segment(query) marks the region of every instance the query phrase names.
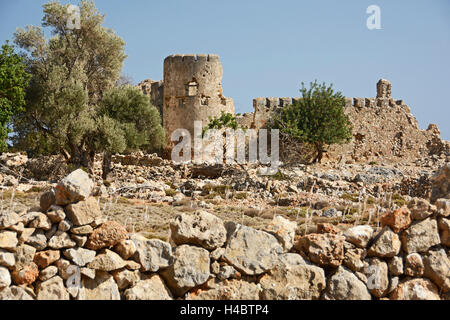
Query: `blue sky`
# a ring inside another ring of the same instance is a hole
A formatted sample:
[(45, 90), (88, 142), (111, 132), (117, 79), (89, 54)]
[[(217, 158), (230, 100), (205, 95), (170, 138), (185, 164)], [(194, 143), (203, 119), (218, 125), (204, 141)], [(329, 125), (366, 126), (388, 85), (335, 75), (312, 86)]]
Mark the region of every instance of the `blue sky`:
[[(418, 120), (421, 128), (425, 130), (429, 123), (437, 123), (444, 139), (450, 140), (450, 104), (448, 96), (450, 92), (450, 0), (414, 1), (348, 0), (344, 1), (324, 0), (311, 1), (287, 0), (230, 0), (224, 1), (202, 0), (191, 1), (171, 0), (164, 1), (134, 0), (95, 0), (96, 5), (106, 16), (105, 25), (111, 28), (125, 40), (127, 57), (123, 72), (131, 76), (135, 83), (148, 78), (159, 80), (163, 78), (163, 58), (174, 53), (215, 53), (220, 55), (224, 69), (223, 87), (225, 96), (234, 98), (237, 112), (252, 112), (252, 98), (263, 96), (286, 97), (299, 95), (299, 88), (302, 81), (307, 83), (315, 79), (331, 83), (347, 97), (374, 97), (376, 93), (376, 82), (381, 78), (389, 79), (393, 86), (393, 98), (405, 100)], [(16, 28), (31, 24), (39, 26), (42, 16), (42, 4), (48, 1), (34, 0), (0, 0), (0, 42), (10, 39)], [(373, 3), (381, 8), (381, 30), (368, 30), (366, 26), (366, 8)], [(60, 2), (78, 4), (77, 0)]]

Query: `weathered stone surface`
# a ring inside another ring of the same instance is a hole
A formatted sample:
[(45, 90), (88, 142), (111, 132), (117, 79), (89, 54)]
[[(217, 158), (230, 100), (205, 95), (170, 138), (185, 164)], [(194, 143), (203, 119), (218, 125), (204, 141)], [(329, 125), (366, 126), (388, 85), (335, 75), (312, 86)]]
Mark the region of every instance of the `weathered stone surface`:
[(36, 252), (36, 250), (34, 247), (27, 245), (23, 245), (19, 246), (15, 249), (14, 254), (16, 262), (15, 267), (16, 269), (20, 269), (32, 263)]
[(40, 271), (39, 278), (39, 280), (43, 281), (47, 281), (48, 280), (54, 276), (58, 274), (58, 269), (57, 267), (52, 265), (53, 266), (48, 266), (48, 267)]
[(450, 260), (443, 249), (436, 251), (429, 251), (427, 255), (423, 257), (424, 267), (424, 276), (430, 279), (441, 289), (443, 293), (450, 292)]
[(53, 249), (60, 249), (71, 248), (75, 246), (76, 244), (70, 237), (68, 233), (60, 231), (57, 231), (55, 235), (50, 239), (47, 246)]
[(223, 258), (241, 272), (248, 275), (255, 275), (263, 273), (268, 270), (272, 269), (277, 263), (278, 255), (282, 253), (283, 249), (276, 238), (271, 234), (231, 222), (227, 224), (228, 238)]
[(450, 217), (450, 199), (438, 199), (435, 204), (439, 215), (442, 217)]
[(351, 270), (355, 272), (361, 270), (365, 265), (363, 261), (367, 254), (366, 250), (361, 248), (350, 248), (345, 250), (344, 260), (343, 262), (346, 267)]
[(173, 293), (178, 296), (182, 296), (184, 294), (190, 289), (203, 284), (207, 281), (210, 276), (210, 263), (209, 252), (202, 248), (186, 245), (182, 245), (175, 248), (173, 255), (174, 261), (175, 262), (166, 269), (161, 272), (161, 274), (165, 279), (167, 284)]
[(395, 290), (390, 294), (390, 299), (393, 300), (440, 300), (437, 287), (428, 279), (417, 278), (415, 279), (407, 280), (399, 284)]
[(65, 205), (84, 200), (89, 197), (92, 191), (94, 184), (92, 180), (90, 179), (88, 174), (81, 169), (79, 169), (74, 171), (59, 182), (55, 189), (55, 203), (58, 205)]
[(35, 282), (35, 281), (39, 275), (39, 271), (37, 265), (34, 263), (30, 263), (30, 264), (20, 269), (15, 269), (12, 273), (11, 275), (13, 280), (16, 285), (29, 285)]
[(172, 248), (170, 244), (166, 242), (162, 241), (158, 239), (154, 239), (150, 240), (142, 236), (136, 234), (131, 236), (131, 240), (134, 242), (136, 249), (135, 260), (141, 264), (143, 271), (148, 271), (155, 272), (162, 268), (166, 268), (171, 264), (173, 259), (172, 254)]
[(84, 247), (88, 239), (88, 237), (87, 236), (73, 235), (72, 233), (71, 237), (73, 241), (74, 240), (75, 241), (77, 246), (80, 247)]
[(357, 276), (340, 265), (335, 274), (334, 274), (329, 278), (323, 297), (324, 300), (371, 300), (371, 296), (365, 284), (357, 278)]
[(36, 288), (37, 296), (37, 300), (69, 300), (70, 298), (69, 292), (67, 290), (64, 285), (63, 279), (58, 276), (54, 277), (38, 284)]
[(20, 286), (12, 286), (2, 289), (4, 290), (0, 289), (0, 300), (14, 300), (21, 301), (30, 300), (34, 300), (35, 296), (33, 291), (31, 289), (19, 287)]
[(114, 251), (118, 253), (124, 260), (126, 260), (133, 256), (136, 252), (136, 247), (135, 243), (131, 240), (122, 240), (116, 244), (114, 248)]
[(438, 227), (440, 231), (440, 235), (441, 241), (442, 244), (448, 247), (450, 247), (450, 219), (442, 218), (440, 218), (438, 223)]
[(317, 226), (317, 232), (315, 233), (323, 234), (328, 233), (335, 234), (339, 234), (340, 232), (339, 228), (329, 223), (318, 223)]
[(36, 253), (34, 257), (34, 261), (41, 269), (45, 268), (60, 259), (60, 251), (58, 250), (48, 250), (44, 251), (41, 251)]
[(65, 259), (61, 258), (59, 260), (55, 262), (56, 267), (57, 265), (58, 270), (58, 274), (65, 280), (66, 280), (73, 274), (72, 270), (75, 266), (70, 263), (71, 262)]
[(429, 218), (422, 221), (414, 222), (408, 229), (402, 232), (401, 237), (403, 248), (407, 253), (421, 252), (425, 252), (431, 247), (435, 245), (440, 244), (441, 241), (439, 236), (437, 224), (436, 220)]
[(441, 198), (450, 199), (450, 162), (447, 162), (443, 167), (439, 169), (437, 173), (432, 177), (433, 184), (432, 185), (431, 201), (433, 204), (436, 200)]
[(59, 206), (53, 205), (52, 205), (47, 213), (46, 213), (52, 223), (58, 223), (65, 219), (66, 215), (63, 208)]
[(84, 226), (76, 227), (71, 229), (70, 231), (72, 234), (79, 235), (87, 235), (91, 234), (94, 230), (90, 225), (86, 225)]
[(80, 290), (79, 289), (78, 300), (120, 300), (120, 295), (117, 284), (115, 282), (113, 276), (105, 272), (101, 271), (97, 271), (96, 274), (95, 279), (90, 279), (86, 277), (83, 278)]
[(32, 221), (28, 224), (28, 227), (33, 228), (38, 228), (47, 231), (51, 229), (52, 223), (48, 216), (42, 213), (41, 213)]
[(232, 280), (223, 282), (217, 284), (216, 287), (209, 290), (197, 290), (197, 291), (188, 293), (185, 297), (186, 300), (259, 300), (261, 291), (260, 287), (255, 284), (244, 281), (238, 280)]
[(17, 236), (16, 232), (6, 230), (2, 230), (1, 232), (0, 230), (0, 248), (3, 249), (10, 250), (14, 250), (18, 243)]
[(393, 258), (389, 260), (388, 266), (390, 275), (393, 276), (398, 276), (403, 274), (404, 273), (404, 269), (403, 260), (401, 257), (393, 257)]
[(412, 277), (420, 277), (423, 275), (424, 271), (424, 267), (421, 255), (417, 253), (411, 253), (406, 256), (405, 261), (405, 272), (404, 270), (405, 275)]
[(107, 221), (98, 228), (94, 230), (92, 234), (90, 235), (86, 244), (86, 247), (93, 250), (98, 250), (102, 248), (109, 248), (115, 245), (121, 241), (127, 239), (128, 235), (126, 230), (123, 226), (118, 223), (114, 221)]
[(408, 227), (411, 223), (410, 212), (407, 207), (403, 207), (397, 210), (390, 211), (381, 217), (381, 221), (382, 225), (387, 226), (389, 226), (393, 231), (397, 233), (408, 228)]
[(149, 279), (138, 281), (133, 287), (129, 289), (124, 292), (124, 296), (126, 300), (173, 300), (172, 296), (170, 292), (162, 280), (158, 275), (152, 275)]
[(0, 230), (8, 228), (20, 222), (21, 220), (20, 216), (16, 213), (13, 211), (5, 210), (2, 212), (0, 212)]
[(400, 251), (401, 247), (401, 243), (398, 235), (392, 231), (389, 227), (384, 227), (380, 232), (375, 238), (374, 242), (371, 246), (368, 251), (368, 256), (373, 256), (385, 258), (393, 257), (397, 255)]
[(44, 231), (40, 229), (26, 229), (29, 230), (34, 230), (32, 234), (28, 236), (25, 242), (26, 243), (36, 248), (36, 250), (42, 250), (46, 248), (47, 246), (47, 238), (45, 235)]
[(7, 268), (0, 266), (0, 289), (10, 286), (11, 282), (11, 276)]
[(293, 247), (294, 241), (295, 233), (297, 229), (297, 223), (284, 218), (281, 216), (275, 216), (273, 219), (264, 230), (274, 235), (278, 239), (282, 246), (285, 252), (287, 252)]
[(65, 250), (63, 253), (65, 257), (69, 259), (79, 267), (83, 267), (87, 264), (93, 261), (96, 255), (96, 251), (86, 249), (77, 247), (79, 248), (74, 248)]
[(360, 225), (347, 229), (344, 234), (345, 238), (345, 240), (361, 248), (366, 248), (366, 247), (368, 243), (372, 238), (373, 234), (373, 229), (371, 226), (365, 225)]
[(41, 194), (40, 201), (40, 208), (41, 208), (43, 212), (47, 212), (50, 207), (55, 204), (56, 200), (55, 195), (55, 193), (53, 189), (51, 189)]
[(123, 260), (119, 255), (114, 252), (110, 250), (106, 249), (104, 253), (99, 254), (95, 257), (93, 261), (88, 264), (88, 267), (92, 269), (104, 271), (111, 271), (123, 268), (125, 264)]
[(326, 287), (326, 282), (324, 270), (319, 267), (310, 265), (298, 265), (289, 267), (278, 265), (275, 269), (271, 270), (268, 274), (264, 275), (260, 281), (260, 284), (262, 289), (261, 298), (267, 300), (314, 300), (319, 299), (322, 291)]
[(69, 219), (65, 219), (61, 221), (60, 221), (58, 225), (58, 230), (64, 232), (66, 232), (70, 230), (72, 226), (72, 224)]
[(367, 283), (366, 283), (370, 293), (375, 296), (379, 298), (385, 296), (388, 292), (389, 287), (388, 266), (385, 262), (378, 258), (371, 258), (367, 260), (368, 266), (364, 269), (364, 273), (367, 278)]
[(6, 251), (7, 250), (0, 249), (0, 266), (10, 267), (14, 266), (16, 262), (15, 258), (14, 253)]
[(72, 222), (74, 226), (79, 226), (86, 225), (91, 223), (98, 217), (102, 215), (99, 205), (97, 201), (94, 197), (90, 197), (85, 200), (76, 203), (70, 204), (65, 207), (65, 212), (68, 219)]
[(280, 255), (279, 256), (279, 260), (278, 264), (286, 267), (300, 265), (305, 265), (307, 264), (301, 255), (300, 255), (296, 253), (284, 253)]
[(410, 211), (411, 215), (412, 220), (423, 220), (430, 216), (431, 215), (430, 204), (427, 200), (419, 198), (414, 198), (408, 203), (408, 207)]
[(295, 248), (300, 251), (304, 251), (312, 262), (317, 264), (322, 267), (337, 267), (342, 264), (344, 257), (344, 251), (343, 244), (345, 238), (342, 236), (330, 234), (309, 234), (300, 238), (295, 245)]
[(205, 211), (200, 210), (192, 214), (180, 214), (176, 216), (174, 220), (170, 222), (171, 237), (175, 244), (179, 245), (184, 244), (189, 244), (198, 245), (210, 250), (220, 247), (226, 242), (226, 230), (223, 224), (222, 220), (212, 214)]
[(135, 285), (136, 283), (140, 281), (141, 276), (139, 271), (137, 270), (132, 271), (125, 269), (121, 269), (123, 270), (117, 270), (112, 272), (114, 279), (117, 284), (119, 289), (122, 290)]
[(234, 267), (226, 265), (221, 265), (217, 274), (217, 278), (220, 280), (225, 280), (231, 278), (240, 278), (241, 275), (240, 274)]

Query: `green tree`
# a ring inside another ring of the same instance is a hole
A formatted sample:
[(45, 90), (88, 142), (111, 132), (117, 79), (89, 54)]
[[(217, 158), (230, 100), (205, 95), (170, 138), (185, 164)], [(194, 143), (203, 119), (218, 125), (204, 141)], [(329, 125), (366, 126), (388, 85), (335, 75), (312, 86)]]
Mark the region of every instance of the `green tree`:
[(7, 150), (7, 141), (9, 129), (7, 126), (10, 121), (12, 116), (24, 110), (25, 100), (25, 90), (30, 77), (30, 76), (26, 71), (26, 66), (20, 56), (14, 53), (14, 48), (7, 42), (2, 47), (0, 54), (0, 152)]
[(324, 83), (319, 85), (316, 81), (310, 84), (310, 89), (307, 89), (303, 82), (301, 90), (302, 98), (298, 100), (293, 104), (281, 109), (271, 120), (269, 127), (279, 129), (281, 133), (289, 136), (302, 143), (307, 143), (312, 145), (317, 153), (313, 162), (321, 162), (326, 145), (348, 142), (352, 136), (352, 128), (351, 123), (348, 117), (344, 112), (345, 100), (344, 96), (339, 92), (334, 92), (332, 85), (328, 86)]
[(111, 30), (102, 26), (105, 17), (97, 11), (92, 1), (80, 1), (80, 24), (78, 29), (68, 29), (69, 7), (53, 1), (44, 5), (43, 27), (51, 28), (53, 37), (47, 40), (40, 27), (28, 26), (26, 30), (20, 29), (15, 33), (15, 42), (23, 49), (26, 62), (32, 77), (27, 93), (27, 102), (25, 112), (14, 118), (14, 129), (17, 133), (15, 142), (18, 147), (34, 153), (61, 153), (68, 161), (91, 169), (96, 152), (104, 152), (104, 176), (109, 172), (111, 153), (142, 149), (153, 152), (162, 149), (164, 142), (164, 135), (158, 111), (150, 105), (149, 99), (137, 89), (121, 84), (126, 83), (120, 79), (123, 62), (126, 57), (124, 50), (124, 41)]
[(203, 128), (202, 135), (203, 135), (203, 137), (207, 130), (214, 129), (221, 130), (219, 129), (227, 128), (231, 129), (236, 130), (239, 128), (236, 118), (233, 114), (229, 113), (225, 113), (224, 111), (221, 111), (221, 116), (219, 117), (211, 117), (209, 118), (209, 122), (206, 127)]

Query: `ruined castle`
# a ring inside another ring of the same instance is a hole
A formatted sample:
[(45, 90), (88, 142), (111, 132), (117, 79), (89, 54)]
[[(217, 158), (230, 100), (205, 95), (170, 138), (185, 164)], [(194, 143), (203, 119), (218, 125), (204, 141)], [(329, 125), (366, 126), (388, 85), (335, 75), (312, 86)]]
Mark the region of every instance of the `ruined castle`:
[[(380, 158), (393, 161), (413, 159), (425, 154), (440, 154), (449, 150), (449, 142), (440, 140), (440, 132), (436, 125), (431, 124), (427, 130), (420, 130), (417, 121), (403, 100), (397, 100), (392, 97), (392, 85), (388, 80), (382, 79), (376, 85), (377, 94), (375, 98), (346, 98), (345, 110), (352, 122), (354, 139), (349, 143), (330, 147), (328, 158), (348, 157), (356, 161), (375, 161)], [(164, 81), (145, 80), (137, 86), (149, 97), (151, 103), (159, 110), (168, 138), (175, 129), (182, 128), (187, 129), (192, 135), (194, 130), (194, 120), (203, 121), (204, 126), (208, 123), (210, 118), (218, 116), (223, 112), (235, 114), (233, 99), (223, 96), (222, 83), (223, 69), (218, 55), (195, 55), (191, 54), (187, 55), (176, 54), (167, 57), (164, 61)], [(295, 102), (300, 97), (258, 97), (253, 100), (254, 112), (236, 116), (238, 123), (244, 127), (258, 129), (264, 126), (273, 112)]]

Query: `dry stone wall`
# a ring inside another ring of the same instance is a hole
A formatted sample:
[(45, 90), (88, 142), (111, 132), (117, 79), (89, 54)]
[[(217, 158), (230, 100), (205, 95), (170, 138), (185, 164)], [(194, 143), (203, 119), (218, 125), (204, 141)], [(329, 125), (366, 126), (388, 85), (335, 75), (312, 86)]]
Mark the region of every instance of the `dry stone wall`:
[(93, 185), (85, 171), (77, 170), (59, 182), (57, 187), (42, 194), (39, 208), (32, 208), (19, 214), (12, 211), (2, 212), (0, 216), (0, 299), (33, 300), (102, 299), (106, 300), (199, 299), (317, 299), (331, 300), (352, 299), (364, 300), (377, 299), (407, 300), (412, 299), (429, 300), (450, 299), (450, 263), (449, 259), (450, 199), (438, 199), (433, 206), (427, 202), (418, 202), (396, 210), (386, 212), (381, 218), (381, 227), (376, 229), (366, 225), (359, 225), (343, 230), (329, 224), (319, 224), (316, 233), (298, 235), (296, 223), (276, 215), (270, 224), (259, 230), (232, 222), (224, 222), (213, 214), (201, 210), (193, 213), (180, 213), (170, 223), (171, 236), (169, 242), (144, 237), (140, 234), (130, 233), (121, 225), (103, 217), (97, 199), (91, 196)]

